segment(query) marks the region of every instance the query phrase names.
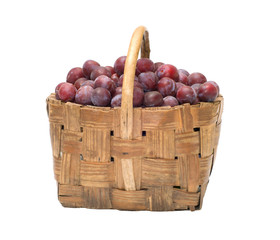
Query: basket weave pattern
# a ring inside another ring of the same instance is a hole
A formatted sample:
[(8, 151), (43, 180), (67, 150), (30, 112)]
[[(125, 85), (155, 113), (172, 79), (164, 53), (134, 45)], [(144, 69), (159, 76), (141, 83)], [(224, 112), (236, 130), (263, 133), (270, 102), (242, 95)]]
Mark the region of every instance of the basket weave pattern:
[(211, 103), (202, 102), (196, 105), (185, 104), (173, 107), (143, 108), (133, 108), (133, 126), (132, 139), (121, 139), (120, 120), (121, 108), (117, 108), (85, 106), (73, 103), (64, 103), (56, 99), (53, 93), (47, 99), (47, 106), (50, 125), (50, 131), (53, 155), (55, 178), (58, 184), (58, 199), (64, 207), (74, 207), (135, 210), (166, 211), (181, 209), (197, 210), (201, 208), (204, 196), (214, 162), (219, 137), (223, 104), (223, 97), (219, 96), (215, 102)]

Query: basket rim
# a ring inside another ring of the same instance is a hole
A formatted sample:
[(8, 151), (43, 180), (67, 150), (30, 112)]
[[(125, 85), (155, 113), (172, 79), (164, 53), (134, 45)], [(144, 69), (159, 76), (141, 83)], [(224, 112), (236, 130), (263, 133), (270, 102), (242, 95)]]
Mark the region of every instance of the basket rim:
[[(175, 109), (179, 109), (189, 106), (192, 108), (198, 108), (208, 106), (206, 105), (211, 106), (215, 104), (220, 104), (223, 99), (224, 99), (222, 95), (220, 93), (219, 95), (214, 102), (200, 102), (194, 105), (189, 104), (191, 103), (186, 103), (178, 105), (173, 107), (169, 106), (149, 107), (135, 107), (132, 109), (140, 109), (150, 111), (163, 111)], [(80, 106), (80, 108), (89, 109), (108, 111), (116, 109), (121, 109), (121, 107), (113, 107), (115, 108), (109, 107), (101, 107), (89, 105), (84, 105), (72, 102), (64, 102), (60, 100), (57, 100), (55, 96), (55, 93), (51, 93), (47, 98), (46, 101), (49, 102), (50, 100), (60, 105), (66, 105), (64, 104), (71, 105)]]

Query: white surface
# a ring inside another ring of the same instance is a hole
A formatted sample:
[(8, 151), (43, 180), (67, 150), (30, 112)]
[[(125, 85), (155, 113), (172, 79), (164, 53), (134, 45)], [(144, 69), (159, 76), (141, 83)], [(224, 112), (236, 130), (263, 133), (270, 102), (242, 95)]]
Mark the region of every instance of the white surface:
[[(279, 28), (280, 16), (277, 1), (120, 1), (0, 1), (0, 11), (1, 35), (0, 41), (1, 97), (1, 169), (0, 179), (1, 185), (0, 212), (1, 228), (0, 239), (124, 239), (256, 239), (279, 239), (279, 173), (280, 169), (279, 148), (279, 71), (280, 41)], [(157, 212), (130, 212), (111, 210), (68, 209), (61, 207), (57, 199), (56, 183), (53, 176), (52, 157), (45, 100), (59, 82), (64, 81), (67, 73), (72, 67), (81, 66), (86, 59), (95, 59), (103, 65), (112, 65), (117, 57), (126, 54), (133, 30), (140, 25), (145, 25), (150, 32), (151, 50), (151, 60), (174, 64), (191, 72), (198, 71), (204, 73), (208, 79), (218, 82), (225, 101), (222, 128), (217, 158), (201, 211)]]

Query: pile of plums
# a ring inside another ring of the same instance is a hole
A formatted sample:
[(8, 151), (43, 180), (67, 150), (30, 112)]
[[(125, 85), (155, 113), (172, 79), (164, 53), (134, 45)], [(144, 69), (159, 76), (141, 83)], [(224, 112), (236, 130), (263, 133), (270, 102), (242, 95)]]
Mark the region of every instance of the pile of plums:
[[(133, 96), (133, 107), (145, 107), (174, 106), (185, 103), (196, 104), (200, 102), (213, 102), (219, 94), (219, 87), (216, 82), (207, 80), (203, 74), (196, 72), (190, 74), (185, 69), (178, 69), (174, 66), (170, 64), (165, 64), (161, 62), (154, 62), (147, 58), (142, 58), (137, 61), (135, 74)], [(74, 102), (78, 104), (87, 105), (116, 107), (121, 106), (122, 90), (124, 67), (127, 56), (122, 56), (115, 61), (114, 66), (102, 66), (97, 62), (93, 60), (88, 60), (84, 63), (82, 68), (78, 67), (73, 68), (68, 72), (66, 82), (59, 83), (55, 89), (56, 99), (66, 102)]]

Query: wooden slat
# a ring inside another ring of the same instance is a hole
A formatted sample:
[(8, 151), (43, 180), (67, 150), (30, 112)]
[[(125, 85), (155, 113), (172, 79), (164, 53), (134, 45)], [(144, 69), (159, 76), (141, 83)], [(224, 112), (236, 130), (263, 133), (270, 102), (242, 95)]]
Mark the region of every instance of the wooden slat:
[(210, 171), (211, 171), (213, 155), (210, 155), (210, 156), (203, 158), (199, 158), (199, 170), (200, 174), (199, 179), (199, 185), (205, 184), (205, 183), (209, 181)]
[(194, 128), (200, 127), (202, 126), (206, 126), (213, 123), (216, 123), (218, 118), (220, 107), (220, 102), (215, 102), (211, 103), (205, 102), (201, 102), (197, 105), (193, 105), (190, 110), (191, 110), (191, 114), (193, 117), (193, 122)]
[(110, 162), (111, 160), (110, 147), (111, 143), (110, 138), (110, 130), (99, 129), (84, 127), (83, 130), (83, 158), (85, 161), (92, 162)]
[(64, 105), (65, 107), (64, 124), (64, 129), (78, 132), (80, 131), (80, 110), (81, 106), (70, 102), (68, 102)]
[(215, 131), (214, 146), (217, 147), (218, 145), (220, 134), (221, 127), (221, 123), (217, 125), (216, 124)]
[(59, 184), (58, 187), (58, 195), (63, 196), (78, 196), (82, 197), (83, 195), (83, 188), (82, 186), (78, 186), (63, 184)]
[(216, 157), (218, 146), (219, 139), (220, 135), (221, 123), (217, 125), (216, 125), (215, 129), (215, 133), (214, 146), (214, 150), (213, 155), (214, 153), (213, 161), (211, 169), (211, 173), (212, 171), (212, 170)]
[(135, 179), (134, 174), (133, 160), (131, 159), (121, 159), (122, 168), (122, 172), (123, 176), (125, 190), (130, 191), (135, 191), (136, 189)]
[(134, 177), (136, 190), (140, 190), (142, 187), (141, 183), (142, 181), (142, 158), (135, 158), (131, 159), (133, 160), (133, 165)]
[(184, 189), (187, 189), (188, 179), (188, 162), (187, 155), (182, 155), (178, 157), (178, 168), (179, 182), (179, 186)]
[(63, 130), (62, 133), (62, 144), (61, 149), (62, 147), (62, 152), (69, 153), (77, 154), (81, 154), (82, 152), (82, 133), (80, 132), (75, 132), (67, 130)]
[(187, 192), (186, 189), (173, 189), (173, 199), (174, 203), (176, 203), (178, 208), (178, 204), (180, 207), (181, 208), (188, 208), (188, 206), (196, 206), (200, 203), (199, 202), (200, 193), (195, 193)]
[(123, 176), (122, 167), (122, 162), (120, 158), (114, 158), (114, 171), (115, 175), (114, 188), (120, 189), (123, 190), (125, 189)]
[(142, 139), (142, 108), (134, 108), (133, 111), (133, 126), (132, 139)]
[(154, 211), (169, 211), (174, 210), (173, 199), (173, 188), (170, 186), (161, 186), (159, 187), (153, 187), (148, 189), (148, 200), (149, 210)]
[(63, 117), (65, 113), (64, 112), (64, 103), (55, 99), (53, 95), (51, 95), (47, 100), (47, 107), (50, 124), (52, 122), (54, 123), (63, 124), (64, 117)]
[[(134, 108), (133, 111), (133, 128), (132, 139), (134, 140), (138, 139), (142, 139), (142, 108)], [(120, 107), (119, 109), (118, 107), (113, 109), (113, 116), (114, 120), (113, 125), (114, 135), (116, 138), (120, 138), (121, 137), (120, 130)]]
[(188, 154), (188, 155), (195, 154), (199, 154), (200, 152), (200, 133), (198, 132), (194, 132), (190, 133), (181, 133), (175, 134), (175, 155), (178, 156)]
[(174, 130), (165, 131), (159, 130), (155, 130), (151, 131), (151, 130), (146, 132), (146, 153), (146, 157), (153, 158), (161, 158), (174, 159), (175, 155), (175, 135)]
[(82, 107), (81, 110), (81, 115), (80, 119), (82, 128), (83, 127), (92, 127), (96, 129), (106, 129), (110, 131), (113, 127), (113, 116), (114, 118), (113, 110), (109, 108), (101, 108), (103, 109), (96, 107)]
[(60, 182), (61, 165), (61, 163), (62, 161), (60, 157), (53, 157), (53, 163), (54, 175), (57, 182)]
[(60, 156), (61, 148), (61, 124), (53, 123), (51, 121), (50, 126), (50, 135), (52, 148), (53, 156), (57, 158)]
[(75, 154), (63, 153), (62, 156), (61, 170), (60, 177), (60, 183), (62, 184), (66, 184), (79, 185), (80, 183), (80, 156), (79, 154)]
[(157, 108), (152, 108), (154, 109), (148, 108), (144, 108), (142, 111), (142, 126), (143, 130), (152, 130), (161, 129), (168, 130), (172, 130), (176, 129), (177, 125), (178, 118), (178, 114), (176, 114), (178, 110), (172, 109), (161, 109), (160, 111), (156, 111)]
[(188, 168), (188, 181), (187, 179), (188, 189), (187, 187), (188, 192), (197, 192), (198, 190), (199, 184), (200, 170), (199, 161), (199, 157), (194, 155), (188, 155), (187, 157), (188, 165), (187, 170)]
[(201, 156), (204, 157), (210, 156), (213, 152), (215, 145), (215, 135), (216, 125), (214, 122), (213, 124), (206, 126), (200, 127), (200, 140), (201, 152)]
[(141, 186), (145, 188), (145, 187), (154, 186), (178, 186), (180, 183), (178, 171), (178, 160), (170, 159), (148, 159), (148, 158), (142, 160), (142, 177)]
[(112, 189), (111, 198), (112, 202), (112, 206), (114, 209), (131, 210), (145, 210), (147, 209), (147, 205), (146, 201), (147, 197), (147, 193), (145, 190), (135, 191), (125, 191), (116, 189)]
[(55, 178), (59, 183), (60, 179), (61, 163), (61, 124), (54, 123), (50, 123), (50, 131), (51, 141), (53, 156), (53, 166)]
[(119, 183), (122, 185), (118, 188), (120, 189), (124, 189), (129, 191), (140, 190), (142, 185), (141, 186), (142, 176), (142, 159), (140, 158), (135, 158), (131, 159), (121, 159), (121, 164), (120, 179), (122, 176), (122, 178)]
[(176, 132), (177, 133), (193, 132), (193, 118), (191, 114), (190, 108), (191, 108), (190, 104), (183, 104), (185, 105), (180, 105), (175, 107), (178, 111), (177, 110), (178, 115), (177, 119), (178, 119), (176, 123), (177, 123)]
[(126, 158), (131, 159), (136, 157), (143, 156), (143, 152), (144, 153), (147, 146), (146, 145), (144, 141), (140, 140), (127, 140), (115, 137), (111, 137), (111, 155), (115, 157), (122, 158)]
[(89, 162), (81, 161), (80, 168), (80, 184), (84, 186), (97, 187), (101, 187), (105, 188), (112, 187), (114, 179), (114, 168), (113, 163), (105, 163)]
[(84, 191), (83, 195), (85, 203), (85, 207), (87, 208), (98, 209), (108, 209), (112, 208), (112, 206), (110, 196), (110, 189), (108, 188), (102, 188), (90, 187), (86, 186), (85, 188), (84, 186)]
[(119, 138), (121, 137), (120, 132), (120, 107), (115, 107), (117, 108), (113, 108), (113, 129), (114, 137)]
[(215, 100), (217, 101), (214, 101), (219, 103), (219, 110), (218, 115), (217, 124), (221, 124), (221, 120), (223, 119), (221, 119), (223, 111), (224, 104), (224, 100), (222, 96), (220, 96)]
[(186, 205), (182, 205), (175, 202), (173, 203), (174, 207), (174, 210), (187, 210), (190, 208)]
[(82, 197), (70, 196), (59, 196), (58, 198), (60, 203), (65, 207), (76, 208), (81, 208), (86, 206), (84, 202), (84, 199)]
[(207, 188), (208, 182), (204, 183), (201, 187), (201, 193), (200, 198), (199, 209), (201, 209), (203, 202), (203, 201), (205, 194)]
[(58, 187), (58, 197), (61, 204), (65, 207), (74, 207), (72, 208), (80, 207), (84, 207), (85, 205), (83, 195), (83, 188), (82, 186), (78, 186), (68, 185), (59, 184)]

